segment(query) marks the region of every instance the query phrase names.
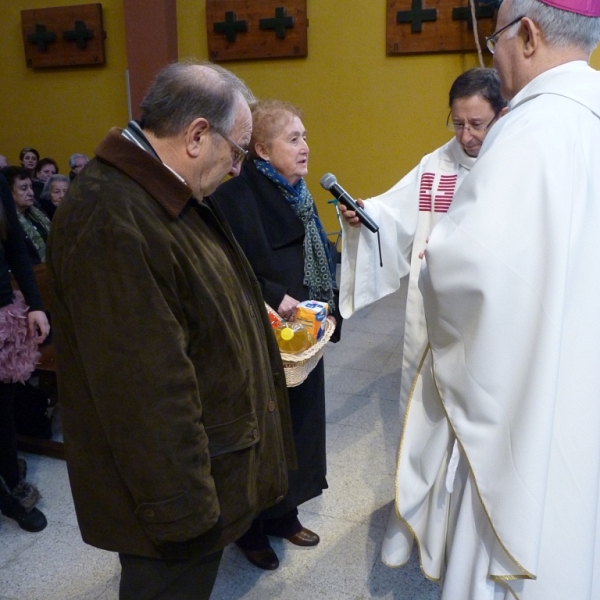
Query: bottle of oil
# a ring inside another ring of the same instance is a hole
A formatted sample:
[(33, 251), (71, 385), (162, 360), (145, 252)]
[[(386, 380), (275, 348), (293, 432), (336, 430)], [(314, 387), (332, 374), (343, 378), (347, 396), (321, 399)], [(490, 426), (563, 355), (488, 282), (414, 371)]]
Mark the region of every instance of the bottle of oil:
[(294, 322), (284, 322), (275, 332), (278, 345), (281, 351), (290, 354), (296, 354), (302, 352), (315, 344), (315, 340), (313, 336), (302, 324)]

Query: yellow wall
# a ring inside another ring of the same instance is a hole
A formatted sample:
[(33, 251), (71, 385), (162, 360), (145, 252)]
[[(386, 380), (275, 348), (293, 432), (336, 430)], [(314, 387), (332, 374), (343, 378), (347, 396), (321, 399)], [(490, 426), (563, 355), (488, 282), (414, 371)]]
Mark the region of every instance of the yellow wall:
[[(462, 71), (476, 65), (476, 56), (458, 54), (385, 57), (385, 2), (381, 0), (308, 0), (309, 24), (309, 56), (305, 59), (236, 62), (224, 64), (245, 80), (258, 97), (277, 97), (296, 103), (304, 110), (311, 151), (309, 186), (318, 203), (327, 229), (336, 229), (334, 211), (326, 202), (331, 198), (317, 183), (325, 172), (333, 172), (342, 185), (354, 196), (367, 197), (388, 189), (426, 153), (450, 138), (444, 124), (447, 114), (447, 92), (454, 78)], [(0, 54), (2, 61), (0, 72), (0, 151), (15, 165), (21, 147), (29, 145), (58, 160), (62, 172), (66, 172), (68, 155), (78, 151), (90, 154), (111, 125), (123, 126), (127, 119), (125, 35), (121, 0), (102, 0), (105, 29), (108, 35), (105, 43), (107, 62), (105, 67), (32, 71), (25, 66), (20, 24), (20, 9), (75, 4), (75, 0), (4, 0), (0, 24)], [(179, 58), (207, 59), (205, 0), (178, 0)], [(600, 54), (597, 50), (591, 64), (600, 69)]]
[(63, 0), (3, 0), (0, 24), (0, 55), (2, 62), (0, 70), (0, 154), (6, 155), (10, 164), (18, 164), (19, 151), (25, 146), (34, 146), (43, 156), (50, 156), (57, 160), (61, 172), (68, 173), (68, 157), (76, 152), (92, 155), (95, 147), (111, 126), (126, 124), (128, 115), (125, 73), (126, 69), (125, 36), (122, 0), (102, 0), (104, 28), (107, 33), (105, 43), (106, 63), (104, 67), (88, 67), (34, 70), (26, 67), (22, 37), (20, 10), (77, 4), (82, 2)]
[[(476, 65), (476, 56), (455, 54), (430, 56), (385, 57), (385, 17), (386, 5), (385, 1), (348, 0), (328, 1), (308, 0), (308, 57), (304, 59), (234, 62), (223, 64), (242, 78), (258, 97), (277, 97), (295, 103), (303, 109), (311, 152), (307, 182), (316, 200), (327, 230), (336, 228), (335, 215), (332, 207), (325, 204), (332, 197), (319, 186), (319, 179), (330, 171), (353, 196), (366, 197), (382, 192), (390, 187), (426, 153), (445, 142), (451, 135), (444, 126), (447, 113), (447, 93), (452, 82), (460, 72)], [(205, 3), (194, 0), (178, 0), (179, 57), (206, 58)]]

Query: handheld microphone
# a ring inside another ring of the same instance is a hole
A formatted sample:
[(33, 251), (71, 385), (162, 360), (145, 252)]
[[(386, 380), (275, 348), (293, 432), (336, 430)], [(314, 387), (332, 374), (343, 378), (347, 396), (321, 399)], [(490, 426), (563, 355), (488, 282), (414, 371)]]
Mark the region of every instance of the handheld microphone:
[(372, 232), (378, 232), (379, 228), (378, 226), (347, 192), (338, 184), (335, 175), (328, 173), (321, 178), (320, 183), (323, 188), (331, 192), (331, 193), (339, 202), (343, 204), (349, 209), (355, 212), (361, 223), (365, 225)]

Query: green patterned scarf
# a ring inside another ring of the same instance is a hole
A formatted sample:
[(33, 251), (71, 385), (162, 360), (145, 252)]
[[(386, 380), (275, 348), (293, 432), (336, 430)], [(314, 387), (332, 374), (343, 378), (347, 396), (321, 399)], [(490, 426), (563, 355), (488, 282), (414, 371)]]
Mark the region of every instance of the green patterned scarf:
[(45, 262), (46, 244), (47, 237), (50, 229), (50, 221), (42, 211), (32, 206), (23, 213), (17, 213), (19, 221), (25, 233), (35, 247), (41, 262)]
[(258, 171), (259, 171), (276, 184), (286, 200), (292, 207), (295, 213), (302, 222), (305, 230), (304, 245), (304, 285), (308, 287), (310, 299), (328, 302), (330, 312), (335, 311), (334, 289), (336, 288), (335, 269), (329, 250), (327, 238), (320, 220), (315, 211), (313, 199), (302, 177), (294, 187), (266, 161), (256, 158), (254, 162)]

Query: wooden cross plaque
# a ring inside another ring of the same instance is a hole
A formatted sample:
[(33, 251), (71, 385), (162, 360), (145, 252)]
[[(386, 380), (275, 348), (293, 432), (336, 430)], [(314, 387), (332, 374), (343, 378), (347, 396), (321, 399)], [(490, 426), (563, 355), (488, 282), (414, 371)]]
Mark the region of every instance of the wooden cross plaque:
[[(475, 51), (476, 47), (473, 32), (471, 9), (468, 0), (388, 0), (387, 5), (386, 47), (388, 55), (419, 53), (463, 51)], [(492, 5), (485, 4), (480, 0), (476, 0), (476, 14), (481, 47), (485, 48), (484, 38), (493, 32), (495, 11)]]
[(28, 67), (40, 68), (91, 65), (101, 65), (105, 64), (104, 41), (105, 36), (102, 19), (102, 5), (97, 3), (40, 9), (21, 10), (21, 20), (26, 62)]
[(306, 0), (206, 0), (206, 13), (209, 55), (210, 60), (217, 62), (232, 60), (260, 59), (282, 57), (303, 57), (307, 55), (307, 29), (308, 25), (306, 5)]

